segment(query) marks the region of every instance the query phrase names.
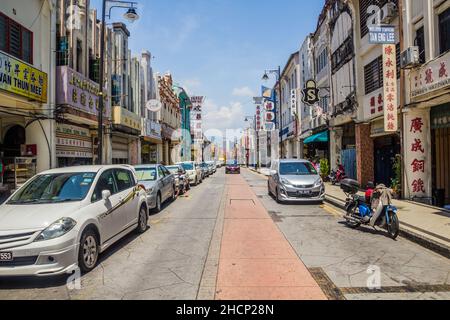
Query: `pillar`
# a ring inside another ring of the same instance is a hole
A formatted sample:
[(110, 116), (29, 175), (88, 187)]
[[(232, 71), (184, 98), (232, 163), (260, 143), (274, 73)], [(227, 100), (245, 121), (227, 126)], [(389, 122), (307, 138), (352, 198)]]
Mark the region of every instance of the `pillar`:
[(371, 131), (369, 124), (357, 124), (355, 128), (356, 143), (357, 159), (357, 179), (362, 187), (366, 186), (368, 182), (374, 180), (374, 145), (373, 141), (370, 136)]

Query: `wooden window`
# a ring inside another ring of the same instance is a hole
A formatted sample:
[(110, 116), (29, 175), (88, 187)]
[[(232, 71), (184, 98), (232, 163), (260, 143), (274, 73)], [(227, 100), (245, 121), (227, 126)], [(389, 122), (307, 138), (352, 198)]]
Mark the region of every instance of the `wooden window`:
[(0, 50), (1, 50), (15, 57), (31, 64), (33, 63), (33, 33), (21, 25), (0, 12)]
[(440, 50), (440, 54), (441, 54), (449, 50), (450, 50), (450, 8), (449, 8), (439, 15), (439, 34)]

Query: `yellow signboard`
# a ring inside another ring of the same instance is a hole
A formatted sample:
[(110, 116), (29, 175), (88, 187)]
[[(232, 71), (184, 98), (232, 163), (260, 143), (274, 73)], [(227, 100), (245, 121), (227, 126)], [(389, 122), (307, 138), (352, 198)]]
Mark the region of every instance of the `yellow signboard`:
[(34, 100), (44, 103), (47, 103), (47, 91), (48, 79), (47, 74), (1, 51), (0, 52), (0, 89), (12, 93)]
[(140, 131), (142, 130), (142, 126), (141, 119), (138, 115), (127, 110), (119, 106), (115, 106), (113, 109), (113, 123), (117, 125), (120, 125)]

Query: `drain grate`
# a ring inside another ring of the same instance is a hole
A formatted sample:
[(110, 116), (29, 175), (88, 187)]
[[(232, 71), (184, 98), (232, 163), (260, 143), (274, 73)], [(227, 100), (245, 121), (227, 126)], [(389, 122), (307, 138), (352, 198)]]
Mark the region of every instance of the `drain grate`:
[(328, 300), (346, 300), (346, 299), (342, 292), (331, 280), (327, 275), (322, 268), (310, 268), (309, 270), (311, 274), (314, 279), (318, 284), (326, 296)]

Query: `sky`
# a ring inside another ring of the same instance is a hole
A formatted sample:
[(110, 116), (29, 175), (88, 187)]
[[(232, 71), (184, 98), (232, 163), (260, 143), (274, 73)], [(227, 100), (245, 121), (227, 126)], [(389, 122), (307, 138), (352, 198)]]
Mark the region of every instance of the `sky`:
[[(204, 107), (204, 130), (219, 129), (217, 130), (236, 129), (245, 127), (244, 117), (255, 115), (255, 108), (252, 97), (261, 95), (261, 85), (272, 86), (274, 81), (264, 83), (261, 79), (265, 69), (283, 68), (291, 54), (298, 51), (307, 34), (314, 32), (324, 0), (133, 0), (138, 2), (139, 20), (133, 24), (127, 23), (131, 35), (129, 45), (133, 55), (138, 55), (144, 50), (149, 50), (154, 57), (152, 62), (154, 70), (162, 74), (170, 72), (175, 82), (183, 86), (190, 95), (199, 95), (207, 97)], [(110, 22), (123, 21), (122, 15), (127, 10), (115, 8)], [(91, 6), (101, 9), (101, 0), (91, 0)]]

